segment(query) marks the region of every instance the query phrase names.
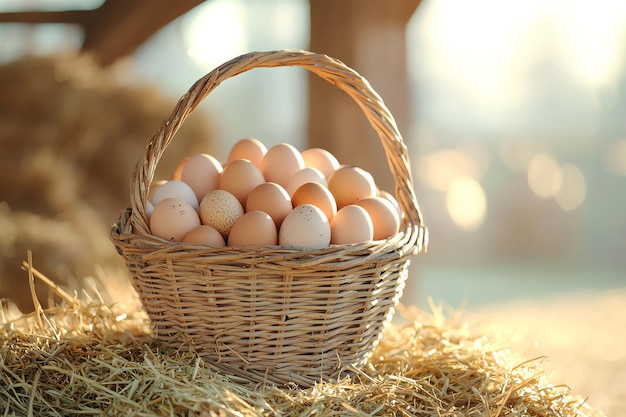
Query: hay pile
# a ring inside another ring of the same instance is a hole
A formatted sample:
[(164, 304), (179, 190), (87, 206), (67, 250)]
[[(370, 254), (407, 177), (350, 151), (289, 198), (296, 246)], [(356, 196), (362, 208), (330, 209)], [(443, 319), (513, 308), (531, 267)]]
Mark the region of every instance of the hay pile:
[(568, 386), (550, 385), (540, 366), (540, 359), (521, 361), (508, 351), (496, 348), (485, 336), (472, 335), (469, 329), (437, 313), (433, 315), (407, 310), (408, 324), (390, 326), (366, 369), (335, 383), (325, 382), (308, 389), (253, 384), (219, 373), (191, 354), (169, 350), (150, 339), (148, 319), (140, 308), (104, 304), (93, 291), (84, 291), (82, 296), (69, 295), (25, 263), (32, 280), (43, 279), (64, 301), (47, 311), (38, 306), (35, 312), (10, 321), (4, 318), (0, 332), (0, 411), (5, 415), (65, 416), (91, 414), (153, 416), (360, 416), (368, 415), (489, 416), (602, 416), (578, 398), (572, 397)]
[[(19, 267), (28, 249), (37, 252), (39, 268), (51, 277), (61, 277), (64, 286), (84, 286), (83, 276), (104, 282), (103, 289), (127, 286), (127, 278), (117, 279), (125, 268), (109, 239), (110, 227), (120, 210), (128, 204), (130, 175), (147, 142), (175, 106), (176, 100), (165, 97), (156, 87), (129, 82), (130, 67), (123, 66), (101, 69), (89, 55), (60, 54), (47, 56), (27, 56), (0, 66), (0, 195), (0, 298), (10, 298), (24, 312), (30, 312), (33, 306)], [(165, 179), (181, 158), (200, 150), (211, 150), (211, 135), (209, 117), (204, 111), (184, 125), (177, 136), (177, 145), (169, 148), (159, 169)], [(38, 294), (43, 299), (47, 298), (46, 288), (38, 284)]]

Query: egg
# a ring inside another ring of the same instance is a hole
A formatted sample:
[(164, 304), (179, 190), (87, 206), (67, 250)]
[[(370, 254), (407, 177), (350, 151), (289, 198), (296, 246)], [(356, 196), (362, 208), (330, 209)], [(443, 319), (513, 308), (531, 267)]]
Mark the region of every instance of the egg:
[(255, 187), (265, 182), (263, 175), (257, 166), (247, 159), (238, 159), (232, 161), (226, 165), (219, 178), (219, 189), (227, 191), (234, 195), (244, 207), (245, 206), (248, 195)]
[(325, 187), (327, 184), (326, 179), (323, 173), (319, 169), (315, 168), (310, 168), (305, 167), (295, 173), (289, 181), (287, 185), (286, 189), (291, 197), (299, 187), (303, 184), (313, 182), (321, 184)]
[(400, 223), (400, 219), (397, 211), (390, 201), (385, 198), (379, 196), (358, 200), (355, 204), (365, 209), (370, 216), (373, 226), (373, 240), (379, 240), (386, 239), (392, 236), (398, 232)]
[(340, 164), (336, 157), (330, 152), (321, 148), (310, 148), (305, 150), (301, 153), (306, 167), (317, 168), (323, 173), (326, 179), (337, 169), (339, 168)]
[(278, 229), (287, 215), (293, 208), (291, 198), (285, 189), (281, 186), (272, 182), (264, 182), (266, 183), (260, 184), (251, 191), (246, 201), (245, 211), (260, 210), (268, 214), (273, 220)]
[(167, 198), (177, 198), (185, 201), (191, 205), (196, 211), (199, 209), (199, 204), (196, 195), (189, 185), (181, 181), (175, 180), (169, 180), (161, 185), (155, 190), (152, 202), (155, 206), (161, 201)]
[(191, 157), (186, 157), (180, 161), (172, 172), (170, 179), (175, 180), (181, 180), (181, 177), (183, 169), (185, 165), (190, 158)]
[(175, 198), (166, 198), (156, 204), (150, 217), (150, 228), (153, 235), (169, 241), (182, 241), (184, 237), (188, 232), (201, 224), (200, 219), (197, 212), (190, 204), (183, 200)]
[(356, 205), (348, 205), (338, 210), (331, 223), (331, 244), (347, 244), (367, 242), (372, 240), (373, 236), (373, 225), (368, 213), (364, 208)]
[(324, 213), (316, 206), (310, 204), (306, 204), (294, 208), (285, 218), (280, 228), (278, 239), (279, 245), (288, 247), (306, 249), (321, 249), (327, 247), (330, 243), (331, 234), (330, 225)]
[(287, 143), (282, 143), (272, 146), (266, 153), (261, 163), (261, 170), (267, 182), (274, 182), (280, 185), (286, 189), (289, 181), (296, 172), (304, 168), (304, 161), (300, 153), (294, 146)]
[(162, 185), (168, 181), (166, 180), (158, 180), (152, 182), (149, 188), (147, 199), (149, 202), (153, 202), (154, 196), (154, 194), (158, 188)]
[(397, 200), (392, 194), (388, 192), (383, 190), (379, 190), (378, 192), (378, 196), (387, 199), (392, 205), (396, 211), (398, 215), (398, 218), (401, 219), (404, 217), (402, 210)]
[(328, 180), (328, 187), (335, 198), (338, 209), (354, 203), (360, 199), (377, 196), (377, 188), (374, 179), (370, 173), (358, 167), (352, 166), (342, 166), (333, 172)]
[(246, 159), (250, 161), (259, 168), (261, 167), (261, 162), (267, 151), (266, 146), (259, 140), (255, 138), (244, 138), (235, 143), (231, 149), (227, 159), (227, 164), (238, 159)]
[(188, 232), (183, 238), (183, 242), (194, 243), (203, 243), (215, 246), (222, 247), (226, 245), (225, 241), (220, 232), (211, 226), (205, 225), (199, 225), (193, 229)]
[(227, 191), (218, 189), (210, 191), (205, 195), (200, 204), (200, 217), (202, 224), (211, 226), (220, 232), (225, 241), (227, 241), (229, 233), (232, 227), (239, 218), (243, 216), (244, 210), (238, 199), (233, 195)]
[(154, 210), (154, 206), (149, 200), (147, 201), (146, 202), (146, 213), (148, 220), (152, 214), (152, 213)]
[(254, 210), (246, 213), (240, 218), (235, 223), (231, 229), (228, 238), (228, 246), (259, 246), (276, 245), (278, 241), (278, 234), (276, 226), (272, 218), (265, 212), (258, 210)]
[(329, 222), (331, 221), (337, 211), (337, 206), (334, 197), (328, 188), (318, 183), (306, 183), (297, 189), (291, 200), (293, 207), (300, 206), (306, 204), (312, 204), (322, 210)]
[(222, 165), (217, 159), (210, 155), (201, 153), (190, 157), (185, 164), (182, 170), (180, 180), (184, 182), (190, 186), (194, 192), (198, 201), (201, 201), (204, 196), (210, 191), (218, 188), (219, 177), (222, 171)]

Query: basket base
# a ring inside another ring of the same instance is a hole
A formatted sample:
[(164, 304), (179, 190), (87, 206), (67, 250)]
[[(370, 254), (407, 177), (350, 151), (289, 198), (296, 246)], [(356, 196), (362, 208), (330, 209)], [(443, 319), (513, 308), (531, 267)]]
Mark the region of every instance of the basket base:
[(302, 388), (309, 388), (320, 382), (336, 382), (341, 378), (353, 375), (366, 364), (371, 355), (371, 351), (378, 343), (378, 339), (370, 344), (372, 349), (365, 354), (361, 351), (349, 352), (344, 349), (336, 349), (310, 355), (299, 355), (288, 352), (278, 353), (272, 357), (263, 357), (254, 352), (252, 360), (244, 358), (241, 353), (229, 350), (225, 346), (223, 352), (209, 351), (194, 344), (187, 335), (181, 333), (176, 337), (170, 338), (166, 342), (162, 336), (159, 340), (165, 350), (172, 350), (192, 353), (201, 359), (213, 369), (227, 376), (231, 376), (252, 383), (271, 384), (281, 386), (294, 384)]

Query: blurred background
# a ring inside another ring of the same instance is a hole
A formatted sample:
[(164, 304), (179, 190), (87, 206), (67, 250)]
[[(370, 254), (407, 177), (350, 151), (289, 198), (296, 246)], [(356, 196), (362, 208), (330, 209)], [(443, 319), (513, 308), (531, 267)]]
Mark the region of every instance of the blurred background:
[[(429, 252), (414, 259), (403, 303), (429, 310), (434, 302), (446, 311), (465, 310), (490, 330), (507, 333), (509, 342), (529, 355), (551, 354), (555, 372), (611, 415), (626, 415), (626, 341), (617, 337), (626, 327), (626, 32), (626, 3), (607, 0), (592, 2), (556, 0), (507, 1), (491, 0), (462, 1), (438, 0), (374, 3), (291, 0), (210, 0), (190, 6), (122, 58), (106, 64), (106, 78), (92, 62), (72, 65), (98, 74), (98, 82), (121, 88), (143, 88), (140, 109), (156, 100), (163, 105), (146, 116), (144, 140), (101, 138), (99, 150), (126, 154), (120, 179), (108, 191), (116, 196), (105, 205), (83, 184), (77, 192), (108, 226), (127, 199), (127, 181), (132, 166), (149, 137), (193, 82), (226, 60), (252, 50), (300, 48), (328, 54), (342, 60), (365, 76), (382, 96), (397, 119), (410, 151), (416, 193), (430, 233)], [(253, 70), (223, 84), (201, 106), (189, 132), (182, 133), (170, 160), (197, 148), (224, 160), (234, 141), (254, 135), (268, 145), (287, 141), (302, 149), (315, 144), (330, 149), (343, 161), (356, 163), (373, 172), (388, 189), (394, 188), (369, 127), (352, 114), (343, 115), (344, 97), (315, 96), (323, 88), (298, 69)], [(0, 22), (0, 65), (9, 65), (36, 57), (71, 55), (82, 48), (86, 36), (79, 24), (27, 24)], [(2, 0), (0, 12), (51, 11), (102, 6), (102, 0)], [(2, 138), (2, 152), (16, 160), (37, 149)], [(7, 91), (15, 79), (8, 76), (0, 86), (0, 106), (12, 107)], [(5, 223), (18, 218), (19, 208), (9, 202), (0, 207)], [(24, 256), (4, 242), (5, 265)], [(347, 151), (363, 140), (368, 144), (359, 156)], [(331, 100), (326, 113), (315, 104)], [(4, 170), (5, 182), (14, 182), (15, 176)], [(337, 136), (353, 125), (351, 137)], [(31, 163), (40, 164), (46, 157), (39, 154)], [(58, 221), (60, 210), (46, 219)], [(16, 284), (4, 278), (4, 289)], [(14, 92), (19, 97), (27, 93), (23, 88)]]

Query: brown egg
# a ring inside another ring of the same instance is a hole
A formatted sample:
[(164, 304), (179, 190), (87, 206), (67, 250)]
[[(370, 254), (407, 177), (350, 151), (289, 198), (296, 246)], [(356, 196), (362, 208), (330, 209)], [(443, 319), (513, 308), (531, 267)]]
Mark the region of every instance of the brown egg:
[(383, 190), (379, 190), (378, 192), (378, 196), (387, 199), (392, 205), (396, 211), (399, 219), (402, 219), (404, 216), (402, 209), (399, 204), (397, 200), (392, 194), (388, 192)]
[(337, 211), (337, 206), (334, 198), (331, 192), (324, 186), (318, 183), (311, 182), (304, 184), (296, 190), (291, 200), (294, 208), (306, 204), (312, 204), (322, 210), (330, 223)]
[(306, 167), (318, 168), (324, 175), (326, 179), (337, 169), (338, 169), (340, 165), (336, 157), (330, 152), (321, 148), (310, 148), (305, 150), (301, 153)]
[(310, 168), (305, 167), (295, 173), (289, 181), (286, 189), (290, 196), (292, 196), (298, 188), (302, 185), (306, 183), (313, 182), (318, 183), (326, 187), (327, 183), (323, 173), (317, 168)]
[(213, 190), (206, 194), (200, 204), (200, 217), (202, 224), (211, 226), (220, 232), (225, 241), (227, 241), (229, 232), (236, 221), (243, 216), (244, 212), (242, 205), (236, 197), (230, 193), (224, 190)]
[(245, 159), (239, 159), (230, 162), (226, 165), (219, 178), (219, 189), (227, 191), (234, 195), (244, 207), (249, 193), (257, 186), (265, 182), (263, 175), (257, 166), (250, 161)]
[(184, 159), (179, 162), (173, 171), (170, 179), (175, 180), (181, 180), (182, 172), (185, 165), (190, 158), (191, 157), (185, 157)]
[(263, 246), (276, 245), (278, 240), (278, 234), (276, 226), (272, 218), (265, 212), (258, 210), (254, 210), (246, 213), (234, 224), (230, 231), (228, 238), (228, 246)]
[(247, 212), (255, 210), (260, 210), (268, 214), (273, 220), (278, 229), (287, 215), (293, 208), (291, 200), (286, 190), (278, 184), (271, 182), (266, 182), (259, 185), (252, 190), (248, 196), (245, 208)]
[(390, 201), (382, 197), (372, 197), (358, 200), (355, 204), (365, 209), (370, 216), (373, 226), (373, 240), (379, 240), (386, 239), (397, 233), (399, 229), (400, 221), (397, 210)]
[(152, 213), (150, 217), (150, 228), (153, 235), (169, 241), (182, 241), (184, 237), (188, 232), (201, 224), (198, 214), (192, 206), (183, 200), (175, 198), (166, 198), (155, 205)]
[(279, 243), (281, 246), (306, 249), (320, 249), (329, 246), (331, 236), (330, 225), (325, 215), (320, 209), (313, 205), (309, 204), (305, 204), (294, 208), (285, 218), (279, 230)]
[(305, 167), (303, 159), (299, 151), (294, 146), (287, 143), (283, 143), (272, 146), (267, 152), (261, 163), (261, 170), (266, 181), (270, 182), (274, 182), (280, 185), (286, 189), (289, 181), (296, 172)]
[(181, 180), (190, 186), (194, 191), (199, 202), (210, 191), (218, 188), (219, 177), (222, 171), (222, 165), (217, 159), (210, 155), (206, 154), (196, 154), (188, 159), (182, 170), (181, 176)]
[(196, 243), (203, 243), (215, 246), (225, 246), (225, 241), (221, 234), (214, 228), (210, 226), (206, 225), (200, 225), (188, 232), (183, 238), (183, 242)]
[(266, 146), (259, 140), (255, 138), (244, 138), (235, 143), (231, 149), (227, 159), (227, 164), (238, 159), (246, 159), (250, 161), (259, 168), (261, 167), (261, 162), (267, 151)]
[(353, 204), (360, 199), (377, 196), (377, 190), (375, 182), (370, 173), (358, 167), (350, 166), (343, 166), (334, 171), (328, 179), (328, 187), (335, 198), (338, 209), (348, 205)]
[(367, 211), (362, 207), (354, 205), (347, 205), (339, 210), (331, 222), (331, 244), (347, 244), (367, 242), (372, 240), (373, 236), (373, 226), (372, 221)]

